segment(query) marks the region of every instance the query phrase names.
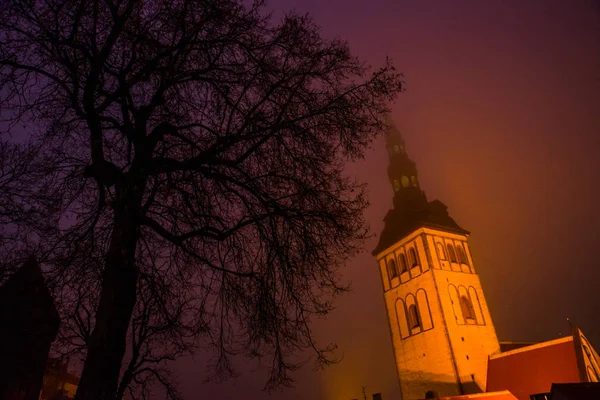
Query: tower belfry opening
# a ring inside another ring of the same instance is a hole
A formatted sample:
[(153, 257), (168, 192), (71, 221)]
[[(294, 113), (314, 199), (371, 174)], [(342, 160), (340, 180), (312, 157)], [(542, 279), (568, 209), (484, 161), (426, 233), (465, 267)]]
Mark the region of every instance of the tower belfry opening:
[(389, 123), (386, 139), (386, 147), (389, 158), (388, 175), (393, 191), (393, 206), (384, 219), (384, 227), (377, 246), (373, 252), (379, 264), (397, 368), (403, 400), (420, 399), (428, 392), (436, 392), (440, 397), (481, 392), (486, 388), (486, 374), (488, 355), (499, 352), (499, 344), (479, 278), (475, 270), (468, 243), (469, 232), (461, 227), (451, 218), (445, 205), (437, 200), (429, 201), (421, 188), (415, 163), (409, 156), (402, 136), (393, 123)]

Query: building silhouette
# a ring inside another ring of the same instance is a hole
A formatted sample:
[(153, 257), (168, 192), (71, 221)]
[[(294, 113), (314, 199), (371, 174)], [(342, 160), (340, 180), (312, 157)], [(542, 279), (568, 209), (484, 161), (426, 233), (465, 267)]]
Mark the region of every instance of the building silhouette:
[(40, 392), (45, 367), (51, 344), (57, 335), (59, 324), (59, 318), (52, 298), (44, 280), (39, 264), (32, 258), (14, 273), (0, 288), (0, 398), (7, 400), (37, 400)]

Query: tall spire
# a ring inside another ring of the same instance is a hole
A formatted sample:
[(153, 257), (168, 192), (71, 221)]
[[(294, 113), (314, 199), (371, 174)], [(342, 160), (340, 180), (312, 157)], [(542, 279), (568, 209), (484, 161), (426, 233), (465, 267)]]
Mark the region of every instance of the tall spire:
[(402, 136), (389, 116), (387, 117), (386, 146), (389, 158), (388, 175), (393, 191), (393, 208), (389, 211), (384, 219), (385, 224), (377, 246), (373, 253), (376, 254), (394, 243), (398, 240), (416, 229), (424, 227), (431, 227), (464, 234), (468, 232), (460, 227), (449, 215), (446, 206), (438, 200), (428, 201), (425, 193), (421, 189), (418, 177), (418, 173), (415, 162), (408, 156)]
[(418, 173), (415, 162), (409, 157), (406, 151), (405, 143), (399, 131), (389, 116), (387, 121), (388, 127), (386, 138), (386, 149), (389, 156), (388, 177), (393, 189), (394, 197), (394, 208), (406, 208), (411, 210), (421, 208), (427, 206), (427, 200), (425, 194), (420, 188), (418, 177)]

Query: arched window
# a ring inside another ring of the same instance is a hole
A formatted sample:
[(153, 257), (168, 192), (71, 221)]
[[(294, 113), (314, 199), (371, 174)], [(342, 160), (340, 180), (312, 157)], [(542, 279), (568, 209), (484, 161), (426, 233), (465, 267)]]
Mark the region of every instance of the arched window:
[(475, 321), (475, 312), (472, 304), (468, 297), (463, 295), (460, 298), (461, 311), (466, 321)]
[(409, 306), (408, 311), (408, 321), (410, 329), (413, 329), (421, 326), (421, 325), (417, 309), (415, 304), (413, 304)]
[(403, 188), (405, 188), (409, 186), (410, 182), (409, 183), (409, 178), (406, 176), (402, 176), (401, 179), (401, 184)]
[(436, 245), (438, 256), (441, 261), (445, 261), (447, 259), (446, 257), (446, 253), (443, 244), (438, 242)]
[(407, 319), (406, 311), (404, 303), (402, 299), (398, 299), (396, 302), (396, 311), (398, 320), (400, 335), (402, 339), (404, 339), (410, 336), (410, 332)]
[(398, 276), (398, 272), (397, 267), (395, 260), (391, 259), (392, 260), (388, 260), (388, 274), (390, 279), (394, 278)]
[(447, 248), (448, 254), (450, 261), (456, 263), (457, 261), (456, 252), (455, 254), (454, 246), (451, 244), (447, 244)]
[(404, 253), (400, 253), (399, 257), (400, 267), (400, 273), (403, 273), (407, 271), (407, 264), (406, 255), (405, 257)]
[(415, 249), (411, 247), (409, 250), (409, 258), (410, 266), (411, 268), (415, 267), (419, 265), (418, 260)]
[(475, 313), (475, 319), (479, 325), (485, 325), (486, 323), (483, 314), (481, 306), (476, 289), (471, 285), (468, 289), (468, 297), (471, 302), (473, 309)]
[(394, 190), (397, 192), (400, 188), (400, 184), (398, 180), (394, 180), (393, 183)]
[(468, 265), (468, 261), (465, 253), (462, 246), (461, 245), (457, 245), (456, 248), (456, 250), (459, 262), (462, 264)]
[(433, 321), (432, 321), (430, 309), (426, 291), (421, 288), (416, 291), (416, 302), (418, 309), (420, 317), (420, 325), (423, 331), (429, 330), (429, 329), (433, 328)]
[(411, 176), (411, 182), (413, 186), (417, 187), (417, 180), (416, 176)]
[(457, 324), (462, 325), (465, 323), (461, 312), (460, 311), (460, 303), (459, 296), (457, 288), (454, 285), (450, 284), (448, 286), (449, 295), (451, 302), (453, 311), (455, 318)]

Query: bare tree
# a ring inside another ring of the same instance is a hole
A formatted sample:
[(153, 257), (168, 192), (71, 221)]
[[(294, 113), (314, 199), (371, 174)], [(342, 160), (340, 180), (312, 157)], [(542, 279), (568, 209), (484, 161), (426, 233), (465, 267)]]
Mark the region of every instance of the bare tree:
[[(242, 1), (172, 0), (11, 0), (0, 10), (0, 91), (3, 117), (26, 124), (32, 141), (51, 164), (47, 171), (52, 183), (61, 230), (46, 248), (57, 278), (76, 286), (77, 278), (87, 274), (85, 259), (91, 254), (101, 254), (98, 306), (93, 312), (94, 325), (87, 341), (87, 352), (77, 400), (113, 398), (117, 390), (131, 320), (142, 281), (179, 282), (195, 325), (194, 334), (213, 344), (216, 352), (215, 375), (230, 375), (232, 354), (270, 358), (271, 372), (267, 387), (288, 383), (295, 364), (290, 356), (302, 348), (313, 348), (319, 361), (327, 362), (327, 348), (319, 348), (313, 341), (309, 324), (310, 316), (331, 310), (331, 297), (345, 288), (338, 281), (338, 268), (359, 249), (367, 229), (361, 215), (366, 203), (362, 186), (342, 173), (344, 162), (358, 158), (383, 127), (386, 105), (401, 89), (401, 77), (389, 63), (369, 75), (366, 67), (352, 56), (345, 41), (326, 40), (308, 17), (288, 15), (277, 25), (263, 15), (261, 4), (245, 6)], [(157, 303), (169, 308), (168, 296)]]
[[(193, 300), (188, 298), (190, 292), (181, 289), (178, 284), (156, 283), (154, 277), (146, 277), (140, 279), (138, 302), (131, 322), (131, 349), (118, 389), (117, 398), (121, 399), (127, 392), (129, 399), (148, 399), (152, 390), (159, 386), (164, 391), (165, 399), (177, 400), (181, 398), (168, 363), (180, 357), (192, 354), (195, 347), (196, 326), (189, 322), (194, 321), (190, 314), (198, 311)], [(166, 303), (165, 299), (176, 299)]]
[(35, 146), (25, 143), (14, 143), (0, 134), (0, 284), (30, 257), (31, 253), (38, 249), (40, 236), (51, 235), (56, 231), (56, 220), (51, 217), (55, 206), (54, 196), (50, 189), (53, 183), (51, 178), (43, 168), (44, 162), (37, 156), (38, 150)]
[[(149, 399), (155, 390), (162, 390), (166, 399), (177, 400), (181, 398), (169, 364), (177, 358), (195, 353), (198, 328), (194, 315), (199, 311), (189, 290), (178, 282), (164, 282), (164, 276), (154, 276), (142, 275), (138, 283), (137, 303), (133, 313), (127, 339), (127, 348), (116, 397), (121, 400), (126, 394), (129, 399)], [(94, 324), (94, 310), (98, 304), (100, 279), (93, 274), (81, 275), (69, 285), (62, 285), (56, 293), (60, 298), (62, 322), (56, 351), (63, 357), (67, 357), (72, 361), (81, 362), (85, 357), (87, 346)], [(86, 270), (94, 269), (89, 257)], [(61, 283), (69, 281), (62, 278)]]

